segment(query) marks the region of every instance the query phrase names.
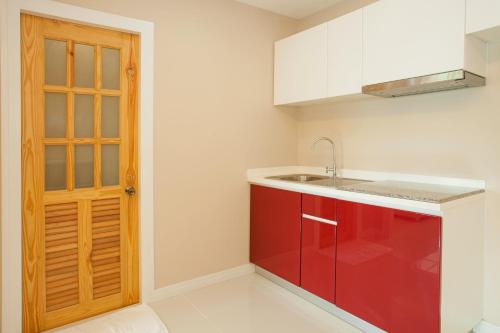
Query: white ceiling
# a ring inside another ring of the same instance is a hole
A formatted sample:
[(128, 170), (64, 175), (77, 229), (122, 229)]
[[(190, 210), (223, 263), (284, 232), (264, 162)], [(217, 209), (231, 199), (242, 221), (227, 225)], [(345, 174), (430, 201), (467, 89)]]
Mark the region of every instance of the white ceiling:
[(236, 0), (236, 1), (260, 8), (279, 14), (298, 19), (301, 19), (329, 7), (343, 0)]

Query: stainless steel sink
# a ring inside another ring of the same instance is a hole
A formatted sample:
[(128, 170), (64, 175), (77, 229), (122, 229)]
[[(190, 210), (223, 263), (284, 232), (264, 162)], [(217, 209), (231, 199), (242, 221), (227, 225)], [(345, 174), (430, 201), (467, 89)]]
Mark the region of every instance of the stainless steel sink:
[(312, 181), (308, 184), (314, 185), (332, 187), (337, 188), (341, 188), (341, 187), (354, 185), (356, 184), (370, 182), (366, 180), (355, 179), (345, 178), (335, 177), (334, 179), (330, 177), (328, 177), (330, 178), (316, 181)]
[(360, 183), (369, 182), (365, 180), (343, 178), (337, 177), (333, 178), (328, 176), (324, 176), (308, 174), (292, 174), (290, 175), (285, 175), (266, 177), (269, 179), (287, 181), (291, 182), (306, 183), (313, 185), (331, 187), (339, 188), (339, 187), (357, 184)]
[(293, 175), (288, 175), (278, 176), (266, 177), (270, 179), (271, 179), (287, 181), (296, 182), (307, 182), (314, 181), (323, 180), (331, 178), (332, 177), (325, 176), (306, 174), (291, 174)]

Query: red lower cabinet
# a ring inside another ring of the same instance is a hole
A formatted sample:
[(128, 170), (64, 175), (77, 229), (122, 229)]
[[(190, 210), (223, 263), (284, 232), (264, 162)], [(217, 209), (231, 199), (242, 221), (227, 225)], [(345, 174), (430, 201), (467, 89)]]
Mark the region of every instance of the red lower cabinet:
[(336, 227), (332, 225), (304, 218), (302, 221), (302, 254), (301, 277), (301, 287), (306, 290), (332, 303), (335, 303), (335, 281)]
[(301, 282), (301, 287), (306, 290), (332, 303), (335, 303), (335, 276), (336, 244), (335, 199), (321, 197), (304, 194), (302, 198), (302, 210), (303, 214), (302, 223)]
[(440, 317), (441, 219), (438, 217), (343, 201), (337, 201), (338, 225), (336, 279), (336, 304), (341, 308), (391, 333), (440, 333)]
[(296, 285), (300, 285), (300, 248), (301, 208), (301, 193), (287, 191), (253, 185), (251, 185), (251, 215), (250, 238), (250, 261), (256, 265)]
[(336, 305), (346, 311), (390, 333), (440, 333), (441, 218), (433, 216), (350, 202), (253, 185), (251, 185), (251, 196), (250, 259), (252, 263)]

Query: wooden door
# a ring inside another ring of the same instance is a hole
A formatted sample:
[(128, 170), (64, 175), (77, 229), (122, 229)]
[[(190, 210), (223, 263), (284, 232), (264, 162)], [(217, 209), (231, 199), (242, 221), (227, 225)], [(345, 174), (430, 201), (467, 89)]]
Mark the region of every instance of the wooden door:
[(134, 190), (138, 187), (137, 170), (137, 97), (138, 71), (138, 36), (130, 34), (22, 14), (21, 22), (22, 66), (22, 212), (23, 286), (23, 332), (38, 332), (138, 302), (139, 298), (138, 253), (138, 200)]

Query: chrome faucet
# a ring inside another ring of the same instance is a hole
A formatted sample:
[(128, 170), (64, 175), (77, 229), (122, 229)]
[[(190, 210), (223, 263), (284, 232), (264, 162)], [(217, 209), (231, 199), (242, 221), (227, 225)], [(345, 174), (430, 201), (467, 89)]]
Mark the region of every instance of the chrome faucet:
[(332, 147), (332, 167), (326, 166), (326, 173), (332, 172), (332, 178), (336, 179), (335, 178), (337, 174), (336, 170), (335, 153), (335, 144), (333, 140), (327, 137), (321, 137), (319, 138), (313, 142), (312, 147), (312, 149), (314, 149), (317, 143), (321, 141), (326, 141), (330, 143)]

